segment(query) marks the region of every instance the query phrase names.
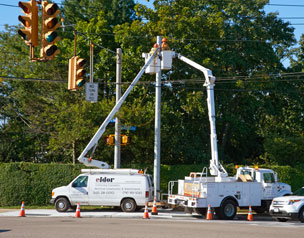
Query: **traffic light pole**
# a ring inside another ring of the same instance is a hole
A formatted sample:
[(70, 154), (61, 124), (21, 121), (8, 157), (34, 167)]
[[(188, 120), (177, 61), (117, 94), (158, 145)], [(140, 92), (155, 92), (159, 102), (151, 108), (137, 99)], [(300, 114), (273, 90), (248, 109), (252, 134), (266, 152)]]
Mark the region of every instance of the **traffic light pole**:
[(90, 42), (90, 83), (93, 83), (93, 72), (94, 74), (93, 69), (93, 58), (94, 54), (93, 47), (94, 49), (94, 44)]
[[(114, 157), (114, 169), (120, 168), (121, 154), (121, 123), (119, 118), (117, 117), (116, 116), (115, 125), (115, 138)], [(121, 66), (122, 60), (121, 61), (122, 53), (122, 49), (118, 48), (117, 50), (116, 67), (116, 104), (117, 104), (121, 96), (121, 74), (122, 64)]]
[[(160, 137), (161, 129), (161, 68), (156, 75), (156, 85), (155, 112), (155, 128), (154, 149), (154, 197), (156, 197), (158, 201), (159, 199), (160, 201), (160, 162), (161, 142), (161, 135)], [(160, 48), (161, 46), (161, 36), (157, 36), (157, 43)], [(155, 56), (158, 57), (160, 56)]]
[(74, 56), (78, 55), (77, 54), (76, 50), (77, 48), (77, 32), (78, 31), (74, 30)]

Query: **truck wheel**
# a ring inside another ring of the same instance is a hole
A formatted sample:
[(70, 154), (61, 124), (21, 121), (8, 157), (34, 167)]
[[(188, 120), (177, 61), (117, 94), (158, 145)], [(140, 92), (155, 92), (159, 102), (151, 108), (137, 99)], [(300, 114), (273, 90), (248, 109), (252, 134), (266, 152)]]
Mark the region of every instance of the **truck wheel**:
[(127, 198), (128, 199), (124, 199), (121, 204), (121, 208), (123, 212), (133, 212), (135, 211), (137, 206), (136, 205), (135, 201), (133, 199)]
[(216, 213), (219, 218), (219, 219), (228, 220), (232, 220), (235, 216), (237, 211), (237, 207), (235, 202), (232, 200), (228, 199), (222, 203), (221, 207), (220, 207), (216, 209)]
[(304, 223), (304, 207), (302, 207), (299, 212), (299, 216), (298, 214), (299, 220), (302, 222), (300, 223)]
[(65, 212), (70, 208), (70, 204), (68, 200), (66, 198), (62, 197), (60, 198), (58, 198), (55, 203), (55, 207), (58, 212)]

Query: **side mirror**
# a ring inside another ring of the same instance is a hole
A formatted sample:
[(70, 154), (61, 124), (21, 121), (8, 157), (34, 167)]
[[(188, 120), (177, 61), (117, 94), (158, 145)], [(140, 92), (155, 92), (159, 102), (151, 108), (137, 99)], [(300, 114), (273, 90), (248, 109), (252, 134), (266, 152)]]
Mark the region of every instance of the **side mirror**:
[(274, 176), (275, 182), (278, 182), (278, 175), (275, 171), (274, 173)]

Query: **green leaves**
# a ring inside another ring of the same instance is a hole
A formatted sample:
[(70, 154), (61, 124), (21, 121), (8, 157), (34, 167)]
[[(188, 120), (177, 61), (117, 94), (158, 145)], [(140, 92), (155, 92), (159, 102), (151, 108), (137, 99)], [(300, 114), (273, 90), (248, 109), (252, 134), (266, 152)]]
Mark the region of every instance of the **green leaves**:
[[(28, 62), (28, 48), (18, 36), (14, 27), (0, 33), (0, 67), (3, 76), (44, 79), (43, 83), (27, 80), (17, 81), (5, 80), (0, 85), (0, 120), (0, 161), (72, 162), (79, 155), (115, 104), (115, 86), (116, 71), (115, 52), (118, 47), (123, 48), (122, 69), (123, 92), (145, 63), (141, 54), (149, 51), (155, 42), (157, 34), (167, 38), (170, 48), (179, 53), (212, 70), (217, 79), (215, 89), (218, 143), (220, 159), (232, 163), (251, 163), (265, 160), (275, 164), (292, 163), (289, 157), (297, 155), (296, 164), (304, 160), (301, 149), (303, 135), (303, 85), (299, 82), (284, 82), (286, 77), (273, 75), (284, 74), (283, 60), (295, 54), (297, 58), (292, 60), (293, 69), (288, 71), (302, 70), (303, 62), (303, 41), (298, 50), (289, 51), (295, 42), (292, 27), (277, 17), (276, 13), (266, 14), (263, 9), (268, 0), (247, 1), (243, 0), (228, 1), (194, 0), (167, 1), (163, 0), (154, 1), (154, 8), (150, 9), (131, 0), (65, 0), (61, 6), (66, 26), (62, 32), (59, 46), (61, 53), (52, 61), (46, 63)], [(204, 77), (200, 72), (177, 60), (173, 60), (173, 70), (163, 72), (162, 103), (162, 148), (161, 161), (168, 164), (185, 163), (209, 163), (210, 155), (210, 133), (205, 89), (203, 85)], [(146, 82), (135, 87), (117, 115), (124, 125), (136, 126), (138, 130), (125, 132), (132, 138), (132, 143), (122, 149), (122, 163), (143, 162), (152, 163), (154, 156), (154, 111), (155, 91), (154, 76), (144, 74), (141, 80)], [(74, 29), (78, 30), (77, 55), (89, 60), (89, 42), (94, 42), (94, 81), (99, 83), (99, 102), (94, 104), (84, 102), (84, 90), (69, 93), (66, 89), (68, 60), (74, 53)], [(101, 138), (95, 154), (97, 159), (113, 163), (113, 147), (105, 145)], [(114, 132), (114, 125), (109, 125), (104, 136)]]

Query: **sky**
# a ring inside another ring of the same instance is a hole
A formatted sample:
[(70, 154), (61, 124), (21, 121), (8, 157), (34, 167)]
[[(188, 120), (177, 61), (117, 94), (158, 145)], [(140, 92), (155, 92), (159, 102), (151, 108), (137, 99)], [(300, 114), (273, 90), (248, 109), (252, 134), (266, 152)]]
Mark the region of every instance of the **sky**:
[[(268, 5), (264, 8), (266, 12), (278, 12), (280, 17), (285, 21), (289, 21), (295, 29), (295, 36), (298, 41), (304, 31), (304, 0), (270, 0)], [(18, 5), (19, 0), (0, 0), (0, 31), (4, 30), (4, 24), (12, 25), (16, 25), (19, 23), (18, 18), (19, 15), (22, 15), (20, 9)], [(151, 0), (149, 3), (145, 0), (138, 0), (139, 4), (140, 3), (146, 4), (151, 7), (154, 0)], [(59, 3), (63, 0), (55, 0), (56, 3)], [(9, 5), (11, 6), (4, 6)]]

